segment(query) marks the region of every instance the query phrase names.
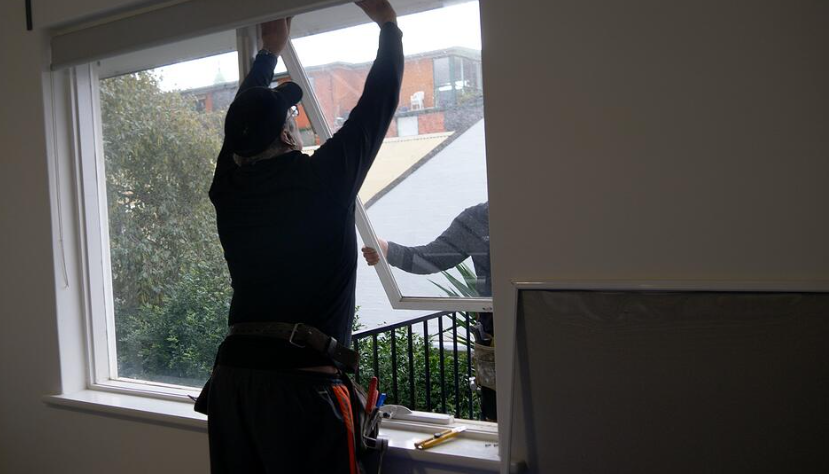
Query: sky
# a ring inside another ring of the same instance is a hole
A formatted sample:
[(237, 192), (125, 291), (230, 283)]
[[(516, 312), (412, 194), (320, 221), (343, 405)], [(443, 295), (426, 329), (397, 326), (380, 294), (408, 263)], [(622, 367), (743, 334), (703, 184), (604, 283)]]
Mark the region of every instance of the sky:
[[(480, 16), (478, 2), (470, 2), (411, 15), (403, 16), (398, 19), (398, 24), (403, 32), (404, 54), (408, 55), (456, 46), (465, 47), (481, 51)], [(294, 44), (302, 64), (307, 67), (339, 61), (356, 63), (371, 61), (375, 56), (379, 29), (373, 22), (357, 26), (297, 39)], [(160, 85), (163, 90), (177, 90), (203, 87), (219, 82), (238, 81), (237, 53), (232, 52), (163, 67), (153, 70), (161, 79)], [(276, 72), (285, 70), (280, 59)]]

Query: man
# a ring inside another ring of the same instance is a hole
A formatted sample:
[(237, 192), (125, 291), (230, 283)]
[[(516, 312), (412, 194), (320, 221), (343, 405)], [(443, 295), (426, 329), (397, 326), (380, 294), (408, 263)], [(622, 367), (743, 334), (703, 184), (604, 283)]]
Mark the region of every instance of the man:
[[(456, 266), (471, 256), (477, 277), (476, 288), (479, 296), (491, 296), (491, 280), (488, 205), (488, 201), (468, 208), (461, 212), (444, 232), (432, 242), (422, 246), (409, 247), (378, 239), (379, 244), (390, 265), (410, 273), (419, 274), (430, 274), (447, 270)], [(497, 420), (495, 397), (495, 390), (481, 386), (483, 418), (493, 421)], [(482, 345), (490, 345), (494, 331), (491, 313), (479, 313), (478, 322), (482, 331), (476, 342)], [(375, 265), (380, 259), (376, 249), (363, 246), (362, 251), (368, 265)]]
[(397, 107), (403, 71), (402, 34), (396, 25), (396, 15), (387, 0), (368, 0), (356, 3), (381, 29), (377, 58), (367, 78), (363, 95), (342, 128), (310, 157), (302, 153), (302, 144), (294, 119), (295, 107), (303, 95), (299, 86), (290, 82), (269, 89), (278, 56), (288, 42), (291, 20), (278, 20), (261, 25), (263, 46), (228, 111), (225, 124), (225, 142), (219, 156), (210, 195), (216, 210), (218, 232), (229, 268), (234, 291), (229, 314), (230, 333), (218, 351), (215, 369), (203, 397), (207, 400), (211, 469), (215, 473), (297, 472), (357, 473), (352, 417), (348, 391), (341, 382), (336, 359), (293, 337), (271, 337), (272, 333), (251, 331), (251, 327), (289, 326), (302, 335), (312, 327), (335, 339), (335, 347), (349, 346), (354, 312), (357, 250), (354, 222), (355, 198), (376, 155)]

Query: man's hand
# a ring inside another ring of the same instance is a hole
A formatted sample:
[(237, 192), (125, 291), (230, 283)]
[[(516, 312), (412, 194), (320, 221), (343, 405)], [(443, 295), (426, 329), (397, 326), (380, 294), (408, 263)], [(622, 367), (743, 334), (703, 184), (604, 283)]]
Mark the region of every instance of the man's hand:
[(292, 17), (275, 20), (261, 24), (262, 43), (264, 48), (277, 55), (281, 53), (289, 40)]
[(397, 16), (393, 8), (387, 0), (362, 0), (354, 3), (366, 13), (368, 17), (382, 27), (386, 22), (392, 22), (396, 24)]
[[(363, 255), (365, 259), (369, 266), (376, 265), (380, 260), (378, 252), (374, 248), (366, 247), (362, 248)], [(384, 256), (388, 256), (388, 244), (385, 240), (377, 238)]]

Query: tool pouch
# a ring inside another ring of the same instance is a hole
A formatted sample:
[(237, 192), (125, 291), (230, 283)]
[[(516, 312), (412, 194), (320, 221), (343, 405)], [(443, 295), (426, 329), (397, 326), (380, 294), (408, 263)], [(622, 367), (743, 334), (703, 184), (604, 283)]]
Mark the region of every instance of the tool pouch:
[(370, 413), (366, 413), (367, 395), (364, 389), (358, 384), (352, 381), (348, 374), (342, 373), (342, 379), (349, 391), (351, 399), (352, 414), (355, 428), (355, 446), (361, 472), (365, 474), (380, 474), (383, 455), (388, 447), (388, 440), (378, 438), (381, 414), (377, 407), (372, 407)]

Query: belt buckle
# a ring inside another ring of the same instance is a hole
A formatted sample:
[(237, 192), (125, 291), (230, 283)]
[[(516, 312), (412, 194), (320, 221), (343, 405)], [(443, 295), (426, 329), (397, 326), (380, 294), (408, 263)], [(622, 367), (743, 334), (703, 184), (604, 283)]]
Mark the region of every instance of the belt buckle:
[(296, 323), (293, 328), (289, 338), (288, 341), (291, 344), (299, 348), (304, 348), (308, 345), (301, 345), (293, 341), (293, 339), (296, 334), (297, 328), (303, 323)]

